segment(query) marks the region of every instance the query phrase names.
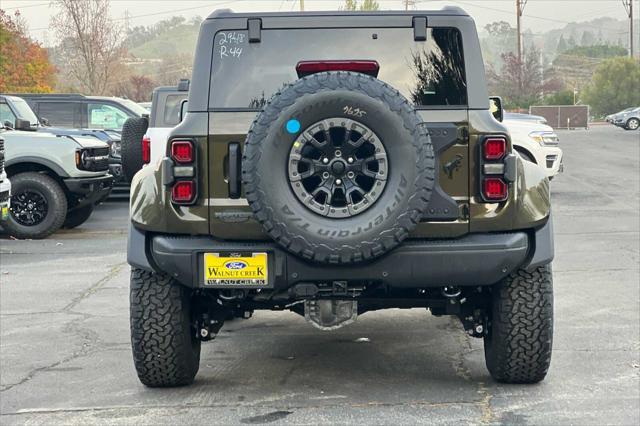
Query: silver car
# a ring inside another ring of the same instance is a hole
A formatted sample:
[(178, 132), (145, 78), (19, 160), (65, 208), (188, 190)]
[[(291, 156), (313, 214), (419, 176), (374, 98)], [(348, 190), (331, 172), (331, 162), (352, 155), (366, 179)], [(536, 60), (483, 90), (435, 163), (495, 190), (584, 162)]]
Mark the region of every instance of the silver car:
[(613, 116), (611, 122), (615, 125), (623, 128), (627, 130), (637, 130), (640, 126), (640, 107), (636, 107), (632, 108), (629, 108)]

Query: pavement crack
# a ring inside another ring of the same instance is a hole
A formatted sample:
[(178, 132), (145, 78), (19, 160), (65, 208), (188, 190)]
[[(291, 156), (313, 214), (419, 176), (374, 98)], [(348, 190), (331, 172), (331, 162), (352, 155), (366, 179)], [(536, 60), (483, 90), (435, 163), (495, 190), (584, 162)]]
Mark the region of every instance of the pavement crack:
[(118, 274), (126, 264), (126, 262), (122, 262), (113, 266), (107, 273), (107, 274), (87, 289), (74, 299), (61, 310), (64, 312), (69, 312), (77, 305), (85, 299), (89, 297), (99, 290), (102, 286), (108, 282)]
[(126, 263), (123, 262), (112, 267), (105, 276), (92, 285), (73, 300), (60, 311), (72, 315), (79, 315), (80, 317), (69, 322), (62, 328), (62, 332), (80, 337), (81, 343), (80, 348), (62, 359), (47, 365), (35, 368), (28, 372), (26, 376), (19, 381), (15, 383), (4, 385), (0, 388), (0, 392), (6, 392), (31, 380), (39, 373), (47, 371), (60, 365), (89, 354), (95, 351), (99, 345), (99, 338), (97, 332), (90, 329), (81, 327), (82, 322), (94, 316), (87, 313), (80, 313), (72, 311), (73, 308), (96, 292), (105, 284), (120, 272)]

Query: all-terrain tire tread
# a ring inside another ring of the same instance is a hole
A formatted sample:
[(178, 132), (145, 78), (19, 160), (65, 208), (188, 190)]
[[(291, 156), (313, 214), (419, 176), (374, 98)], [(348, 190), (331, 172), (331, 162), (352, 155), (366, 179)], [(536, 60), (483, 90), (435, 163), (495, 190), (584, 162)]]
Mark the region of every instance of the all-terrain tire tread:
[(131, 335), (134, 363), (140, 382), (151, 387), (168, 387), (188, 385), (192, 383), (199, 367), (200, 342), (193, 343), (189, 325), (189, 306), (188, 289), (182, 286), (166, 275), (133, 268), (131, 274), (130, 303), (130, 317)]
[(507, 383), (536, 383), (544, 379), (549, 369), (552, 351), (553, 323), (553, 290), (551, 265), (543, 265), (529, 272), (523, 269), (519, 269), (508, 276), (494, 288), (492, 315), (489, 335), (485, 340), (485, 352), (487, 367), (495, 380)]
[(127, 181), (131, 182), (134, 175), (143, 167), (142, 150), (142, 139), (148, 128), (149, 123), (147, 117), (130, 117), (125, 122), (122, 129), (121, 138), (121, 160), (123, 173)]

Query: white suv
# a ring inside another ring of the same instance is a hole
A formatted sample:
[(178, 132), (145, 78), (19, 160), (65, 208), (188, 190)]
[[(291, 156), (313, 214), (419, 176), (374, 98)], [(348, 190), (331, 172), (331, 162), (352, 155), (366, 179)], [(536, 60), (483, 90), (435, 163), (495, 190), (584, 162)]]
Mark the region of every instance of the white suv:
[(538, 165), (545, 170), (548, 178), (551, 179), (559, 173), (563, 172), (563, 153), (559, 146), (559, 139), (557, 135), (550, 126), (530, 121), (504, 119), (503, 124), (508, 128), (515, 151), (525, 159)]

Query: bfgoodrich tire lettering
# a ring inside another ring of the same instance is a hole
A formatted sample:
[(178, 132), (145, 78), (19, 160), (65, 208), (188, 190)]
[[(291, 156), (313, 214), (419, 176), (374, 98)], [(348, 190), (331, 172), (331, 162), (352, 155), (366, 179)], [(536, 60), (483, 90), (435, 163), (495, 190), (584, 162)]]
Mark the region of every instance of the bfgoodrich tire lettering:
[[(274, 96), (255, 120), (247, 136), (242, 169), (245, 193), (258, 221), (273, 239), (292, 253), (317, 262), (326, 263), (352, 263), (380, 256), (398, 245), (418, 223), (427, 207), (434, 181), (434, 155), (427, 129), (418, 114), (405, 98), (397, 91), (381, 81), (366, 75), (348, 72), (326, 72), (300, 79)], [(287, 170), (291, 148), (300, 133), (322, 120), (341, 117), (360, 123), (372, 130), (383, 143), (389, 163), (389, 172), (383, 194), (366, 211), (350, 217), (334, 218), (323, 216), (305, 206), (292, 189)], [(289, 132), (286, 125), (292, 120), (300, 122), (300, 132)]]
[(169, 276), (132, 268), (130, 295), (130, 318), (132, 349), (135, 367), (140, 381), (149, 387), (168, 387), (188, 385), (192, 382), (199, 368), (200, 350), (200, 341), (195, 338), (195, 331), (191, 324), (191, 294), (189, 289), (172, 280)]
[(521, 269), (511, 274), (492, 289), (492, 310), (488, 335), (485, 338), (485, 356), (487, 368), (495, 380), (507, 383), (537, 383), (545, 378), (551, 361), (553, 326), (553, 291), (551, 265), (544, 265), (530, 272)]

